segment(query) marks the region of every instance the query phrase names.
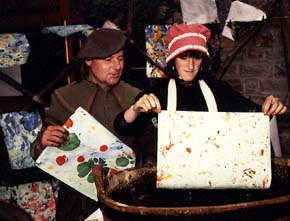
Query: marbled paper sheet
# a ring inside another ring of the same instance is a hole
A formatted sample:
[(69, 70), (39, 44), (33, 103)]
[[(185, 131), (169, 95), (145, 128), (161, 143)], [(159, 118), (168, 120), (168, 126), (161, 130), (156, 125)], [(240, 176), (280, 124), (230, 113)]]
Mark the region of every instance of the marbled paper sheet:
[(23, 209), (30, 214), (34, 221), (51, 221), (55, 220), (56, 212), (56, 205), (51, 184), (46, 181), (38, 181), (36, 182), (23, 184), (11, 187), (12, 191), (11, 192), (11, 201), (15, 203), (18, 206)]
[(20, 65), (25, 64), (28, 58), (30, 51), (30, 46), (25, 34), (17, 33), (7, 33), (5, 34), (0, 34), (0, 68), (5, 68), (10, 67), (16, 65)]
[[(149, 25), (145, 27), (146, 50), (146, 51), (149, 58), (161, 67), (164, 68), (166, 67), (166, 60), (165, 62), (167, 50), (165, 44), (165, 40), (168, 30), (171, 26), (169, 25)], [(163, 78), (167, 76), (162, 72), (162, 71), (149, 61), (147, 61), (146, 66), (146, 76), (149, 78)]]
[(47, 147), (38, 158), (36, 162), (37, 166), (48, 173), (87, 196), (97, 201), (97, 194), (91, 168), (93, 164), (97, 164), (102, 165), (105, 175), (115, 174), (118, 171), (133, 167), (135, 166), (135, 155), (131, 148), (123, 143), (83, 109), (80, 106), (72, 116), (65, 122), (64, 126), (69, 132), (69, 140), (63, 145), (58, 148), (54, 147)]
[(85, 24), (81, 24), (79, 25), (74, 25), (58, 26), (54, 26), (44, 27), (42, 30), (43, 33), (45, 34), (50, 33), (54, 33), (62, 37), (65, 37), (75, 33), (81, 32), (85, 34), (85, 36), (88, 30), (93, 30), (93, 27), (89, 25)]
[(13, 112), (0, 114), (0, 127), (2, 130), (4, 137), (4, 141), (7, 149), (11, 167), (11, 169), (21, 169), (34, 167), (35, 163), (30, 154), (30, 146), (35, 140), (42, 127), (42, 123), (40, 115), (37, 111), (21, 111), (17, 112)]
[(270, 144), (269, 117), (261, 113), (240, 113), (218, 112), (195, 112), (177, 111), (173, 112), (163, 111), (158, 115), (158, 149), (157, 172), (157, 188), (201, 188), (205, 189), (228, 188), (269, 188), (271, 183), (271, 155)]

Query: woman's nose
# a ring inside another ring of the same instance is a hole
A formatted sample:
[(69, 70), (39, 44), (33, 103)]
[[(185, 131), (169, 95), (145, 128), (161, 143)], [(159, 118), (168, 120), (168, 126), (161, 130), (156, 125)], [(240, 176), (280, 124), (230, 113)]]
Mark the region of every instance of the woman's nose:
[(188, 67), (190, 70), (194, 70), (196, 61), (195, 62), (195, 58), (189, 58), (191, 57), (187, 58), (187, 63)]

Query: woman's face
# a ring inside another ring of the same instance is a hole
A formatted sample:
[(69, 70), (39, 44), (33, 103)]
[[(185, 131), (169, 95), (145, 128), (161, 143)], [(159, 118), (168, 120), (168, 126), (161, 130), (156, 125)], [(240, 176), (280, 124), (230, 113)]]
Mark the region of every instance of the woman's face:
[(179, 78), (185, 81), (191, 81), (195, 78), (199, 71), (202, 63), (202, 58), (204, 53), (197, 51), (187, 51), (179, 55), (175, 58), (175, 67)]

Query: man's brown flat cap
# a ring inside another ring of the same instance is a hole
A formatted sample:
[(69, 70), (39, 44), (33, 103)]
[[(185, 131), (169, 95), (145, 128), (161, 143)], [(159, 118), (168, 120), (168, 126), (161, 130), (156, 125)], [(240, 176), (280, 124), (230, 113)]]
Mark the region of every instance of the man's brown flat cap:
[(102, 59), (106, 58), (123, 49), (125, 45), (126, 39), (125, 32), (120, 30), (105, 28), (100, 28), (91, 33), (84, 43), (79, 52), (77, 56), (77, 58), (86, 60), (93, 59)]

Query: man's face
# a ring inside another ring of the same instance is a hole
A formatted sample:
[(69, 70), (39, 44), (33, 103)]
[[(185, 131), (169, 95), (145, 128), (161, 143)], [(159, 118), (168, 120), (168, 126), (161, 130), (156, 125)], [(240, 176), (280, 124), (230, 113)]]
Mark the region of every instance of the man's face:
[(97, 59), (89, 60), (85, 61), (86, 63), (89, 67), (89, 80), (94, 83), (97, 84), (103, 88), (110, 86), (116, 85), (119, 81), (124, 67), (124, 57), (123, 50), (120, 51), (114, 54), (109, 57), (102, 59)]

